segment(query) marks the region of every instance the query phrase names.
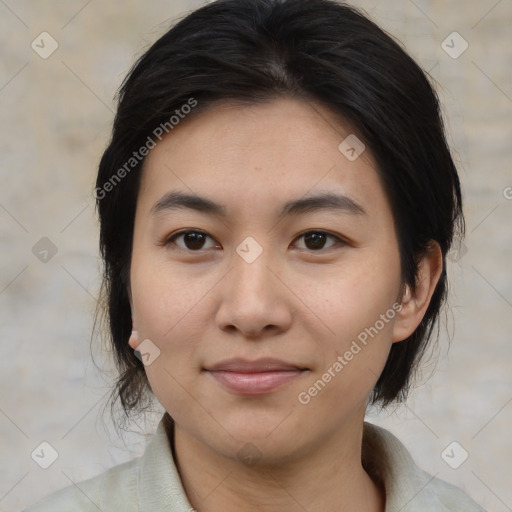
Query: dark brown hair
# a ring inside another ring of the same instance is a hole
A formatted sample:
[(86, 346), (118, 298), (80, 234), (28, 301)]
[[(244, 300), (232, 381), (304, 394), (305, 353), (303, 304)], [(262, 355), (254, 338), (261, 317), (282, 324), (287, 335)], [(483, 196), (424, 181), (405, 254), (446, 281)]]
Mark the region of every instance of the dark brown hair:
[(460, 238), (465, 233), (459, 178), (447, 144), (437, 96), (425, 73), (394, 39), (354, 8), (332, 0), (218, 0), (188, 14), (161, 37), (138, 59), (120, 87), (111, 141), (103, 154), (97, 175), (96, 196), (100, 222), (100, 248), (104, 263), (102, 295), (111, 343), (120, 375), (111, 397), (119, 399), (126, 415), (143, 408), (144, 399), (151, 401), (152, 396), (143, 365), (128, 344), (132, 326), (128, 289), (135, 211), (143, 160), (131, 160), (135, 151), (147, 144), (161, 126), (169, 127), (171, 118), (193, 99), (198, 104), (188, 116), (196, 116), (219, 101), (227, 100), (255, 104), (284, 96), (319, 102), (348, 122), (372, 153), (393, 212), (399, 241), (403, 283), (414, 287), (419, 260), (433, 239), (439, 243), (443, 254), (443, 271), (422, 322), (408, 339), (393, 345), (384, 369), (372, 393), (370, 403), (384, 406), (406, 398), (412, 376), (428, 343), (447, 294), (446, 257), (457, 230)]

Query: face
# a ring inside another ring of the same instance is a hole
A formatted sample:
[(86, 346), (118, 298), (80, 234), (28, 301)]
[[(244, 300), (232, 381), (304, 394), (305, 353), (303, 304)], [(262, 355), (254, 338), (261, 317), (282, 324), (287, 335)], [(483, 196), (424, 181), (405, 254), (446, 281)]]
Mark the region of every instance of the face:
[[(334, 435), (355, 413), (364, 411), (367, 399), (383, 368), (392, 344), (396, 340), (397, 305), (401, 284), (400, 258), (392, 213), (368, 147), (356, 159), (354, 151), (338, 149), (352, 130), (324, 107), (286, 98), (246, 108), (224, 104), (182, 122), (150, 152), (145, 162), (136, 211), (130, 280), (133, 319), (148, 354), (145, 368), (153, 393), (180, 428), (217, 453), (233, 458), (247, 441), (257, 446), (261, 456), (276, 460), (306, 454)], [(220, 206), (216, 212), (205, 203), (179, 200), (180, 194), (203, 198)], [(317, 199), (321, 194), (332, 194), (331, 202)]]

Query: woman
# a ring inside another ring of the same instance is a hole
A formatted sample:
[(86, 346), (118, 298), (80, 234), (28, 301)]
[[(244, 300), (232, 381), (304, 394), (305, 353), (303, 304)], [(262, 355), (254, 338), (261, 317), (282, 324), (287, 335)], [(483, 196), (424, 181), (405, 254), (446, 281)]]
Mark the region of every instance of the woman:
[(81, 510), (128, 511), (411, 511), (483, 511), (465, 492), (422, 471), (392, 433), (364, 421), (367, 405), (403, 401), (447, 296), (446, 256), (454, 239), (464, 233), (460, 182), (445, 139), (437, 96), (420, 68), (393, 39), (356, 10), (330, 0), (220, 0), (196, 10), (175, 25), (139, 59), (121, 86), (112, 139), (101, 160), (95, 189), (101, 225), (100, 245), (105, 264), (104, 287), (112, 342), (121, 376), (114, 392), (128, 415), (154, 395), (166, 411), (142, 458), (114, 467), (101, 475), (59, 491), (28, 510), (33, 512)]

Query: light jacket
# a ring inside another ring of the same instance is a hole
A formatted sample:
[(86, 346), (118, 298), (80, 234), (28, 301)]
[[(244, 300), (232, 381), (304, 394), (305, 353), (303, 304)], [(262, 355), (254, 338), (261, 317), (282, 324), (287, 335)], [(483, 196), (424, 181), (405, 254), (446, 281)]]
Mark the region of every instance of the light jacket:
[[(22, 512), (193, 512), (181, 482), (173, 457), (164, 421), (165, 413), (142, 456), (114, 467), (97, 476), (59, 490), (26, 509)], [(461, 489), (429, 474), (416, 465), (405, 446), (390, 431), (364, 421), (363, 440), (363, 464), (370, 476), (376, 477), (383, 482), (386, 494), (385, 512), (486, 512), (476, 503)]]

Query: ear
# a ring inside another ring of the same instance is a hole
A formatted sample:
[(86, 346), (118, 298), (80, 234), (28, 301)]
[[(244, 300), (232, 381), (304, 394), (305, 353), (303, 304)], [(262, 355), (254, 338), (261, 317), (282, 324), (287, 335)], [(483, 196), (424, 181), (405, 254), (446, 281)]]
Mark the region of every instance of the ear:
[(139, 338), (138, 333), (135, 329), (135, 327), (134, 327), (130, 336), (129, 339), (128, 343), (132, 349), (136, 350), (139, 344)]
[(139, 343), (138, 334), (136, 323), (133, 314), (133, 304), (130, 285), (128, 285), (127, 288), (127, 292), (129, 300), (131, 312), (132, 312), (132, 332), (131, 334), (128, 342), (131, 347), (135, 350), (137, 347)]
[(139, 342), (139, 338), (136, 324), (135, 320), (132, 314), (132, 331), (128, 342), (129, 344), (134, 350), (138, 348)]
[(421, 260), (418, 268), (418, 272), (416, 280), (416, 286), (414, 290), (407, 284), (402, 297), (402, 307), (395, 317), (395, 321), (393, 329), (392, 342), (399, 342), (409, 337), (415, 330), (421, 322), (425, 314), (443, 269), (443, 260), (441, 248), (436, 241), (432, 241), (428, 251)]

